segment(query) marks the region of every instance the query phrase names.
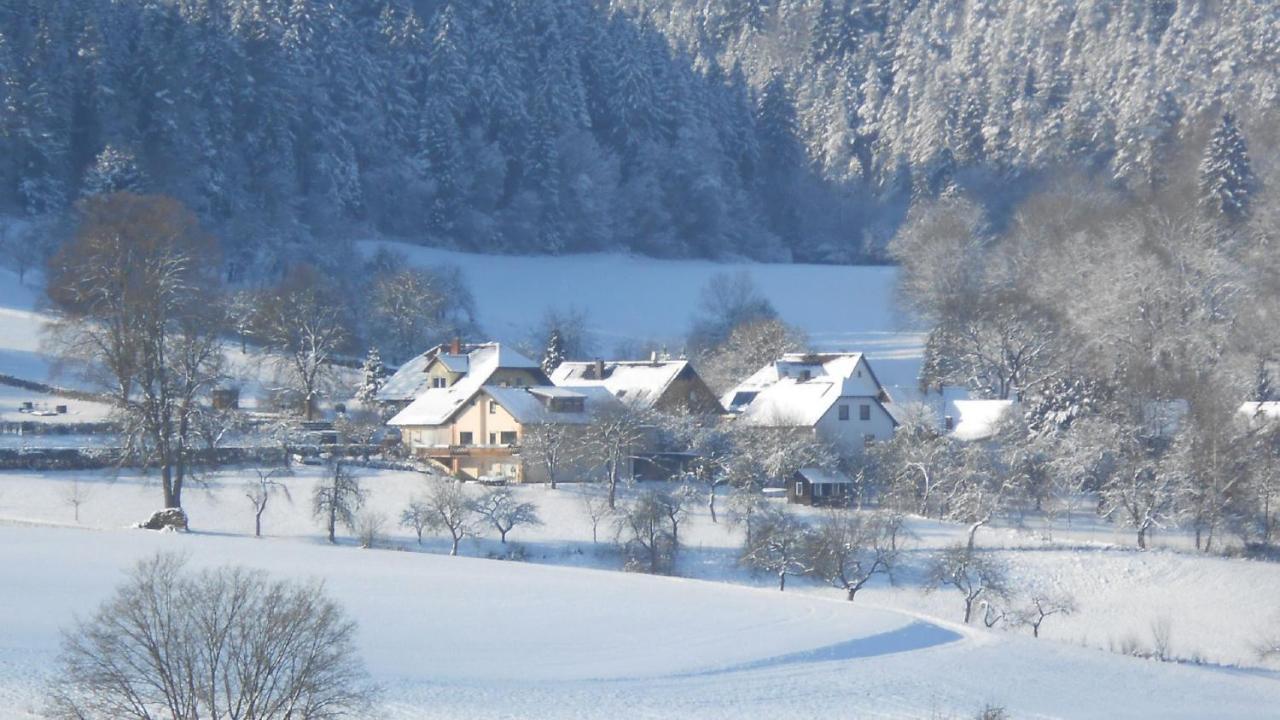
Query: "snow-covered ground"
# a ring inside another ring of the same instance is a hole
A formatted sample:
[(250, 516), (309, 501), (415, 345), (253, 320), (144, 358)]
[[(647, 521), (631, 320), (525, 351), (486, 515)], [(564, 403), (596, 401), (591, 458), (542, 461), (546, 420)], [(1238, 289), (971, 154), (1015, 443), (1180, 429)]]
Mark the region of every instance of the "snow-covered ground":
[(885, 266), (844, 266), (789, 264), (723, 263), (699, 260), (665, 260), (617, 254), (597, 254), (562, 256), (505, 256), (479, 255), (377, 240), (360, 245), (368, 253), (382, 246), (404, 253), (411, 263), (425, 267), (455, 266), (463, 273), (474, 295), (481, 324), (496, 339), (509, 342), (525, 342), (549, 310), (583, 309), (598, 351), (607, 354), (623, 343), (655, 341), (679, 348), (695, 314), (703, 287), (717, 273), (746, 271), (785, 321), (804, 329), (815, 349), (863, 351), (870, 357), (880, 380), (898, 397), (914, 394), (924, 338), (895, 308), (896, 268)]
[[(985, 703), (1004, 705), (1014, 717), (1270, 717), (1280, 698), (1280, 682), (1271, 671), (1144, 661), (1105, 651), (1131, 636), (1146, 645), (1153, 622), (1168, 618), (1174, 655), (1254, 666), (1253, 637), (1276, 620), (1274, 598), (1280, 596), (1280, 566), (1167, 552), (1141, 553), (1058, 534), (1059, 546), (1010, 528), (983, 529), (978, 537), (985, 548), (1010, 564), (1017, 585), (1057, 583), (1077, 596), (1078, 613), (1048, 620), (1038, 641), (1026, 632), (957, 627), (961, 599), (953, 592), (923, 593), (917, 575), (929, 551), (961, 538), (961, 527), (915, 521), (913, 547), (895, 586), (879, 581), (848, 604), (837, 591), (799, 580), (779, 594), (768, 577), (752, 577), (732, 564), (739, 531), (697, 510), (681, 531), (688, 548), (677, 579), (617, 573), (618, 558), (605, 541), (594, 545), (580, 496), (596, 488), (516, 487), (519, 498), (535, 502), (546, 525), (512, 532), (530, 563), (481, 559), (502, 549), (493, 536), (463, 542), (461, 559), (447, 557), (443, 538), (429, 538), (421, 548), (393, 519), (428, 480), (415, 473), (362, 470), (368, 510), (389, 520), (382, 550), (327, 546), (309, 511), (309, 495), (320, 469), (302, 468), (291, 484), (293, 502), (277, 497), (264, 516), (265, 539), (253, 540), (250, 508), (241, 491), (252, 470), (218, 472), (187, 491), (193, 533), (173, 536), (124, 528), (154, 509), (159, 491), (148, 477), (86, 473), (0, 473), (0, 566), (6, 569), (0, 600), (0, 717), (23, 717), (39, 704), (39, 676), (51, 669), (60, 627), (100, 603), (132, 562), (160, 548), (181, 550), (197, 565), (243, 563), (284, 575), (320, 577), (360, 623), (362, 655), (386, 694), (380, 718), (726, 717), (970, 717)], [(81, 498), (80, 523), (73, 521), (72, 496)]]

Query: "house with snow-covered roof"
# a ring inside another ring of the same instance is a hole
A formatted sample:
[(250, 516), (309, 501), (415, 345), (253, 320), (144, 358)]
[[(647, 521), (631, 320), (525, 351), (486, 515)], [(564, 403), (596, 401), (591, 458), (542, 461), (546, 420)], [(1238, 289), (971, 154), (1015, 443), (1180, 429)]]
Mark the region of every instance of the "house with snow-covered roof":
[(557, 386), (573, 388), (601, 387), (606, 389), (622, 402), (635, 409), (716, 414), (724, 412), (719, 401), (687, 359), (660, 359), (656, 355), (647, 361), (615, 361), (563, 362), (551, 374), (551, 380)]
[(448, 404), (484, 385), (534, 386), (551, 384), (538, 363), (504, 345), (494, 342), (465, 344), (456, 338), (451, 343), (434, 347), (406, 362), (386, 381), (375, 396), (376, 400), (385, 406), (400, 410), (426, 396), (425, 405)]
[(871, 442), (890, 439), (898, 423), (887, 408), (891, 401), (862, 352), (824, 352), (820, 353), (790, 353), (763, 367), (724, 396), (722, 402), (736, 422), (754, 426), (809, 429), (847, 454), (858, 454)]
[[(479, 480), (514, 482), (545, 482), (545, 469), (535, 462), (526, 462), (519, 453), (527, 428), (542, 424), (558, 424), (584, 436), (596, 414), (621, 405), (611, 393), (599, 386), (571, 389), (548, 386), (480, 385), (467, 395), (457, 394), (453, 399), (423, 403), (421, 397), (388, 422), (400, 430), (402, 440), (415, 456), (435, 462), (454, 475)], [(566, 476), (585, 469), (586, 457), (567, 458)]]

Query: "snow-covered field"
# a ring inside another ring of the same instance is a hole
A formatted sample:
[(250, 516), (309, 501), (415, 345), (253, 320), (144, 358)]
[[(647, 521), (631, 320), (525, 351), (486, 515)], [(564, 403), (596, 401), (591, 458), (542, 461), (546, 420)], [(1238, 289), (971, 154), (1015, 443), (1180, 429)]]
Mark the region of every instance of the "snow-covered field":
[[(1005, 706), (1013, 717), (1271, 717), (1280, 699), (1280, 682), (1272, 672), (1138, 660), (1102, 650), (1128, 633), (1145, 639), (1154, 620), (1168, 616), (1175, 654), (1224, 663), (1254, 664), (1250, 637), (1269, 623), (1280, 591), (1280, 566), (1162, 552), (1139, 553), (1095, 543), (1064, 550), (1012, 529), (983, 530), (980, 541), (1012, 565), (1019, 584), (1056, 582), (1075, 591), (1079, 612), (1047, 621), (1040, 641), (1025, 633), (958, 627), (960, 597), (943, 591), (926, 595), (915, 577), (927, 551), (958, 539), (962, 529), (921, 520), (912, 526), (918, 538), (896, 586), (878, 582), (850, 605), (836, 591), (798, 580), (779, 594), (768, 577), (754, 578), (732, 566), (738, 531), (697, 511), (681, 532), (689, 546), (679, 571), (693, 580), (617, 573), (618, 559), (605, 542), (595, 546), (579, 498), (591, 488), (519, 487), (514, 492), (537, 504), (545, 525), (512, 532), (531, 563), (482, 559), (501, 547), (492, 537), (464, 541), (460, 558), (447, 557), (444, 539), (430, 537), (422, 548), (392, 520), (427, 481), (415, 472), (362, 471), (368, 510), (389, 519), (383, 550), (327, 546), (309, 512), (309, 494), (320, 470), (304, 467), (291, 481), (293, 502), (277, 497), (264, 516), (265, 539), (252, 539), (252, 515), (241, 490), (252, 470), (222, 472), (187, 491), (194, 532), (183, 536), (124, 529), (155, 507), (158, 491), (148, 478), (87, 473), (0, 473), (0, 566), (6, 569), (0, 600), (0, 717), (25, 717), (39, 705), (39, 676), (51, 669), (60, 626), (96, 607), (134, 561), (161, 548), (185, 552), (196, 565), (243, 563), (286, 576), (319, 576), (359, 622), (363, 657), (386, 693), (378, 717), (409, 718), (854, 717), (967, 718), (987, 703)], [(68, 498), (82, 498), (78, 525)]]
[(479, 255), (387, 242), (362, 243), (366, 253), (383, 246), (404, 253), (411, 263), (427, 267), (455, 266), (461, 270), (474, 294), (481, 325), (497, 339), (509, 342), (526, 341), (548, 310), (583, 309), (599, 352), (607, 354), (624, 342), (662, 342), (680, 348), (707, 281), (718, 273), (746, 271), (785, 321), (804, 329), (815, 349), (864, 351), (871, 357), (878, 376), (897, 397), (913, 393), (924, 339), (895, 308), (896, 268), (885, 266), (847, 266), (784, 264), (726, 263), (698, 260), (665, 260), (617, 254), (554, 256), (503, 256)]

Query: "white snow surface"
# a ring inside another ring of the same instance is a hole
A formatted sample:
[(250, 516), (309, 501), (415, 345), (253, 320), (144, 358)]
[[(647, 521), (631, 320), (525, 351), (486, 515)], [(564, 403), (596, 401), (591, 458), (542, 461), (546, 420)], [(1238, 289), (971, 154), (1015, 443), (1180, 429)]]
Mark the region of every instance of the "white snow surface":
[[(812, 717), (927, 718), (970, 717), (986, 703), (1005, 706), (1014, 718), (1265, 718), (1280, 703), (1280, 683), (1270, 671), (1163, 663), (1126, 657), (1093, 648), (1128, 633), (1145, 634), (1152, 618), (1170, 617), (1176, 655), (1200, 654), (1210, 662), (1246, 662), (1252, 636), (1271, 619), (1280, 584), (1277, 565), (1161, 552), (1138, 553), (1099, 544), (1046, 546), (1022, 531), (985, 528), (978, 538), (1009, 564), (1017, 584), (1060, 584), (1074, 589), (1081, 608), (1074, 616), (1047, 621), (1044, 638), (956, 625), (960, 599), (950, 592), (923, 593), (912, 575), (927, 549), (954, 542), (963, 528), (914, 520), (913, 559), (895, 586), (878, 580), (850, 605), (838, 591), (795, 578), (780, 594), (769, 577), (752, 578), (731, 564), (740, 531), (711, 521), (699, 507), (681, 531), (688, 546), (679, 571), (698, 580), (617, 573), (618, 558), (592, 541), (578, 498), (594, 488), (514, 487), (519, 499), (535, 502), (546, 525), (512, 532), (532, 563), (481, 559), (503, 547), (492, 537), (463, 541), (463, 557), (446, 557), (443, 538), (427, 538), (421, 549), (404, 530), (388, 525), (387, 550), (326, 545), (308, 510), (310, 491), (321, 471), (303, 467), (291, 481), (293, 502), (276, 497), (264, 517), (265, 538), (255, 541), (242, 483), (253, 471), (221, 471), (186, 492), (194, 532), (183, 535), (123, 529), (155, 508), (157, 488), (146, 476), (91, 473), (0, 473), (0, 567), (6, 568), (0, 604), (0, 718), (29, 718), (39, 706), (42, 680), (54, 667), (59, 628), (93, 611), (134, 562), (160, 549), (185, 553), (196, 567), (238, 562), (283, 576), (320, 578), (360, 625), (360, 651), (384, 694), (379, 718), (689, 718)], [(362, 469), (369, 511), (390, 518), (425, 487), (423, 475)], [(76, 487), (84, 498), (79, 526), (66, 499)]]
[(607, 358), (620, 343), (653, 341), (668, 344), (673, 352), (679, 349), (695, 315), (703, 287), (716, 273), (746, 271), (785, 321), (804, 329), (814, 350), (848, 350), (866, 352), (881, 380), (898, 399), (914, 395), (924, 338), (895, 308), (896, 268), (885, 266), (846, 266), (791, 264), (727, 263), (698, 260), (665, 260), (618, 254), (594, 254), (559, 256), (479, 255), (384, 241), (360, 242), (360, 248), (370, 254), (382, 246), (405, 254), (411, 263), (425, 267), (457, 266), (465, 277), (475, 297), (479, 320), (492, 339), (508, 342), (525, 342), (549, 310), (584, 309), (597, 351)]

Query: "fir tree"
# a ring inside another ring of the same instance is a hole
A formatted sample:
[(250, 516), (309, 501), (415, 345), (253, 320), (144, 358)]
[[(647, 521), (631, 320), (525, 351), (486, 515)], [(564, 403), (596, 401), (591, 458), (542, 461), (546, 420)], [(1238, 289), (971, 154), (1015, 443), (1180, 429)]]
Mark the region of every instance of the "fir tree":
[(1223, 113), (1222, 121), (1212, 135), (1204, 157), (1200, 165), (1200, 185), (1202, 201), (1209, 212), (1215, 216), (1221, 216), (1232, 222), (1241, 220), (1248, 214), (1250, 197), (1253, 189), (1254, 179), (1246, 144), (1232, 113)]
[(374, 402), (378, 393), (384, 385), (388, 373), (376, 347), (370, 347), (362, 366), (362, 377), (361, 384), (355, 395), (356, 399), (366, 406)]
[(133, 153), (108, 144), (98, 155), (94, 164), (86, 173), (82, 185), (82, 193), (85, 197), (123, 191), (138, 193), (145, 191), (146, 182)]
[(565, 353), (564, 342), (562, 337), (558, 328), (552, 330), (541, 363), (542, 370), (549, 376), (566, 360)]

